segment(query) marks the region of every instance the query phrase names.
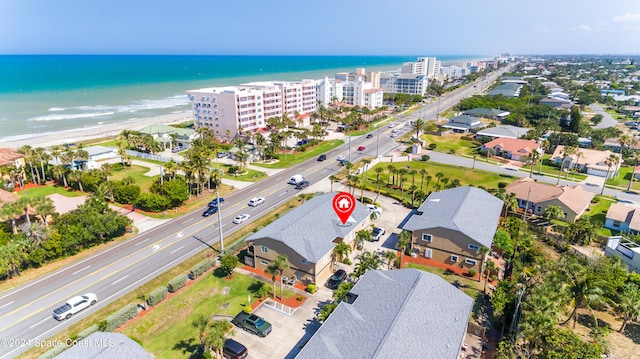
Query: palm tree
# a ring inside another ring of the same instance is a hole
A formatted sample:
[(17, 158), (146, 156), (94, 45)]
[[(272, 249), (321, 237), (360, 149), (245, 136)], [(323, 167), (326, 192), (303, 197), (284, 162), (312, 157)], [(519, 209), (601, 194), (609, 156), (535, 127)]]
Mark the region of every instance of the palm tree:
[(34, 172), (34, 167), (33, 163), (34, 157), (34, 151), (32, 147), (28, 145), (24, 145), (19, 148), (18, 152), (24, 155), (24, 159), (26, 163), (29, 167), (31, 172), (32, 182), (33, 183), (39, 183), (36, 179), (36, 175)]
[(334, 248), (333, 253), (336, 260), (336, 261), (341, 262), (346, 258), (348, 257), (352, 250), (351, 246), (344, 242), (339, 242)]
[(107, 162), (102, 164), (101, 168), (107, 182), (108, 180), (109, 182), (109, 177), (113, 172), (113, 165), (110, 163)]
[(0, 216), (11, 222), (12, 232), (14, 235), (18, 234), (17, 226), (16, 221), (16, 217), (20, 216), (23, 212), (22, 208), (15, 203), (7, 203), (2, 204), (4, 205), (0, 209)]
[(426, 187), (425, 189), (425, 193), (428, 194), (428, 189), (431, 179), (432, 181), (432, 176), (430, 175), (429, 175), (425, 176), (425, 177), (427, 181)]
[(419, 118), (420, 119), (415, 120), (412, 125), (412, 130), (415, 131), (416, 135), (416, 140), (418, 141), (420, 140), (419, 136), (420, 132), (424, 132), (426, 124), (424, 120)]
[(487, 260), (484, 264), (484, 269), (483, 273), (485, 276), (485, 280), (483, 292), (486, 296), (486, 292), (487, 282), (491, 273), (497, 269), (497, 267), (493, 261), (491, 260)]
[(529, 177), (532, 178), (533, 170), (534, 167), (537, 162), (537, 161), (541, 160), (542, 156), (537, 150), (533, 150), (531, 153), (531, 154), (528, 159), (528, 162), (530, 166), (530, 173)]
[(35, 208), (35, 213), (40, 216), (42, 221), (43, 225), (48, 226), (47, 217), (56, 213), (56, 209), (51, 198), (47, 197), (39, 197), (34, 200), (33, 204)]
[(355, 279), (359, 279), (366, 271), (371, 270), (376, 270), (380, 268), (382, 261), (377, 253), (368, 252), (364, 252), (359, 255), (355, 258), (358, 262), (355, 266), (355, 271), (351, 274)]
[(423, 191), (424, 191), (423, 187), (424, 181), (425, 176), (427, 173), (426, 169), (423, 168), (422, 170), (421, 168), (419, 172), (421, 176), (420, 190)]
[(404, 230), (400, 233), (399, 238), (395, 248), (397, 248), (402, 251), (404, 255), (410, 247), (412, 236), (411, 232)]
[(13, 277), (20, 275), (20, 269), (25, 261), (28, 257), (28, 253), (25, 249), (25, 244), (22, 242), (12, 240), (0, 247), (0, 261), (2, 261), (2, 268), (3, 274)]
[(618, 332), (623, 333), (629, 321), (635, 320), (640, 317), (640, 289), (634, 284), (628, 283), (623, 287), (622, 291), (618, 297), (615, 306), (615, 310), (623, 317), (623, 322)]
[(440, 186), (439, 185), (441, 180), (444, 176), (445, 175), (441, 172), (437, 172), (439, 173), (435, 173), (437, 174), (435, 175), (438, 181), (437, 182), (436, 189), (439, 190), (440, 188)]
[(76, 181), (78, 183), (79, 189), (81, 192), (85, 192), (83, 191), (82, 180), (82, 172), (77, 170), (69, 173), (70, 178), (68, 178), (72, 181)]
[(561, 207), (559, 206), (554, 205), (550, 205), (545, 208), (545, 209), (543, 213), (543, 217), (547, 219), (553, 219), (564, 218), (564, 213)]
[[(396, 170), (396, 168), (392, 165), (388, 165), (387, 168), (388, 172), (389, 171), (387, 184), (388, 186), (391, 182), (390, 181), (392, 177), (392, 174), (394, 174)], [(395, 185), (395, 178), (394, 176), (393, 184)]]
[(383, 257), (387, 260), (388, 268), (386, 269), (390, 270), (392, 264), (397, 258), (397, 254), (392, 251), (384, 251), (383, 253)]
[(277, 266), (273, 263), (270, 264), (270, 265), (265, 268), (265, 273), (269, 275), (271, 275), (271, 277), (273, 284), (273, 295), (275, 299), (276, 293), (276, 281), (279, 270)]
[(279, 297), (283, 298), (283, 282), (282, 277), (285, 270), (289, 268), (289, 261), (287, 256), (283, 254), (279, 254), (273, 262), (272, 264), (278, 269), (278, 273), (280, 277), (281, 296)]
[(333, 185), (334, 183), (339, 181), (339, 178), (334, 175), (331, 175), (330, 177), (329, 175), (329, 179), (331, 183), (331, 186), (330, 191), (333, 192)]
[(370, 231), (366, 230), (361, 230), (356, 233), (356, 241), (355, 243), (357, 247), (360, 247), (360, 243), (361, 245), (365, 240), (368, 241), (372, 239), (372, 234)]
[(192, 321), (192, 326), (198, 330), (200, 343), (203, 351), (205, 350), (206, 336), (207, 335), (206, 331), (210, 325), (210, 317), (205, 315), (201, 314)]
[(619, 158), (613, 154), (611, 154), (604, 162), (607, 167), (607, 171), (603, 185), (601, 193), (602, 196), (606, 185), (607, 178), (608, 180), (609, 178), (609, 174), (611, 170), (611, 168), (617, 166), (619, 162)]
[(574, 146), (566, 146), (561, 150), (562, 158), (559, 168), (559, 172), (557, 184), (558, 186), (559, 184), (563, 168), (566, 161), (566, 159), (571, 157), (577, 152), (577, 148)]
[(573, 305), (573, 309), (566, 321), (561, 324), (565, 324), (574, 318), (573, 328), (575, 329), (577, 318), (577, 310), (583, 308), (590, 311), (594, 321), (594, 326), (598, 326), (597, 318), (593, 308), (604, 303), (604, 299), (603, 282), (575, 259), (571, 257), (564, 260), (563, 273), (565, 289), (572, 301)]
[(398, 170), (398, 178), (399, 184), (401, 191), (401, 201), (405, 200), (404, 199), (403, 196), (405, 176), (408, 172), (409, 171), (405, 168), (402, 168)]

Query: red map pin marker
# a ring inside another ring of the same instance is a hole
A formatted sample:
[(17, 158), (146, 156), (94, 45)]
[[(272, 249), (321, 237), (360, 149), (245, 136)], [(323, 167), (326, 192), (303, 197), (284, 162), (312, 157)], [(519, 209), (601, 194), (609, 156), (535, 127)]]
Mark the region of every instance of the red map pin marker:
[(336, 213), (344, 225), (354, 210), (356, 205), (356, 201), (354, 197), (350, 193), (346, 192), (338, 192), (334, 197), (332, 202), (333, 208)]

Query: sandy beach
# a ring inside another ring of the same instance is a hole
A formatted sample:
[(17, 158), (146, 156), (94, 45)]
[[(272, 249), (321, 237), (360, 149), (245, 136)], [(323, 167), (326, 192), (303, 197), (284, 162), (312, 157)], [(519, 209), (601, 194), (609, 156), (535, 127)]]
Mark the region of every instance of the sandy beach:
[(75, 130), (50, 133), (8, 141), (3, 139), (0, 143), (0, 147), (18, 148), (24, 145), (28, 145), (34, 147), (50, 147), (56, 145), (62, 145), (99, 138), (114, 138), (120, 134), (123, 130), (138, 130), (153, 124), (167, 124), (180, 123), (192, 120), (192, 113), (190, 111), (180, 113), (156, 117), (145, 118), (105, 125), (97, 126)]

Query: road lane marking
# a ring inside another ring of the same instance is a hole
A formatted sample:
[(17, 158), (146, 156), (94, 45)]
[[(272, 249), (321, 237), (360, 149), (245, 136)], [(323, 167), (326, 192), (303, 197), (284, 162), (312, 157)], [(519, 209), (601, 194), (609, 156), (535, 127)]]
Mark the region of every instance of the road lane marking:
[(160, 245), (155, 245), (152, 247), (152, 251), (154, 252), (157, 251), (160, 247)]
[(129, 275), (124, 275), (126, 276), (122, 277), (119, 279), (111, 283), (111, 285), (114, 285), (119, 282), (129, 277)]
[(30, 329), (32, 329), (37, 326), (50, 319), (49, 317), (46, 318), (30, 326)]
[(179, 247), (174, 250), (169, 253), (172, 254), (173, 254), (183, 248), (185, 246), (181, 246)]
[(14, 301), (12, 301), (10, 302), (5, 304), (1, 306), (0, 305), (0, 309), (6, 308), (5, 307), (10, 305), (14, 303)]
[(91, 267), (91, 265), (87, 266), (79, 270), (72, 273), (72, 275), (75, 275)]
[(182, 222), (184, 224), (196, 219), (197, 218), (192, 218), (188, 219)]

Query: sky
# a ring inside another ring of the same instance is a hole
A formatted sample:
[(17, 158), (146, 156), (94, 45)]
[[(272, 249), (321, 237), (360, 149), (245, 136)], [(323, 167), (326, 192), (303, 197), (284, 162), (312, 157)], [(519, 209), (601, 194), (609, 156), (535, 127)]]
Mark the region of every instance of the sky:
[(526, 2), (518, 0), (449, 0), (445, 1), (423, 0), (195, 0), (0, 0), (0, 54), (180, 54), (277, 55), (495, 55), (507, 52), (514, 54), (640, 54), (640, 0), (539, 0)]

